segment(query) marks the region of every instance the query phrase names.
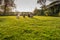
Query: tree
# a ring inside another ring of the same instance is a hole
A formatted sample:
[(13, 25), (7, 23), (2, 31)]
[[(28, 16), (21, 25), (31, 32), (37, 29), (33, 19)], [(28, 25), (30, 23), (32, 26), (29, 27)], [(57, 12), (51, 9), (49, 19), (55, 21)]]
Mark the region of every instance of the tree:
[(38, 0), (37, 3), (41, 4), (43, 7), (44, 9), (46, 6), (46, 0)]
[(60, 0), (38, 0), (37, 3), (38, 3), (43, 6), (42, 7), (44, 10), (46, 7), (46, 2), (48, 1), (52, 2), (53, 1), (60, 1)]
[(8, 6), (9, 7), (11, 7), (9, 8), (14, 7), (15, 3), (14, 5), (14, 0), (4, 0), (4, 5), (5, 3), (4, 8), (4, 14), (3, 12), (4, 16), (7, 11)]
[[(42, 9), (40, 10), (44, 11), (45, 16), (46, 15), (53, 15), (51, 14), (56, 15), (59, 11), (59, 6), (60, 8), (59, 4), (58, 6), (55, 6), (55, 2), (57, 5), (59, 1), (60, 3), (60, 0), (38, 0), (37, 3), (38, 3), (43, 6), (41, 7)], [(49, 5), (53, 6), (48, 9), (46, 3), (46, 1), (49, 1), (53, 3), (49, 4)], [(47, 10), (47, 11), (46, 12), (46, 10)]]
[(41, 9), (34, 8), (36, 9), (32, 12), (34, 12), (34, 15), (36, 15), (40, 16), (41, 14), (41, 16), (44, 15), (44, 11)]
[(2, 0), (0, 0), (0, 5), (2, 2)]
[(58, 14), (60, 11), (60, 1), (56, 1), (52, 2), (52, 3), (48, 5), (48, 9), (52, 10), (51, 11), (51, 15), (54, 16), (58, 16)]
[(46, 8), (46, 0), (38, 0), (37, 3), (40, 3), (38, 4), (42, 5), (42, 11), (44, 14), (44, 12)]
[[(12, 9), (14, 6), (15, 8), (14, 0), (4, 0), (3, 3), (4, 1), (4, 5), (1, 6), (3, 6), (3, 10), (4, 10), (3, 14), (4, 16), (7, 12), (8, 11)], [(0, 6), (2, 3), (2, 1), (0, 0)]]

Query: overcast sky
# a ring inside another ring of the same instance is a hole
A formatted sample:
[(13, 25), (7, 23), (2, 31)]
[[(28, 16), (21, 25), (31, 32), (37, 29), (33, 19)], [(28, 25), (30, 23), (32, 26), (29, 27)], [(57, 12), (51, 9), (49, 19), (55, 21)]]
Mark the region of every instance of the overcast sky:
[[(21, 11), (27, 12), (27, 11), (31, 12), (37, 7), (38, 8), (42, 5), (37, 4), (37, 0), (15, 0), (16, 8), (15, 10), (18, 11), (23, 12)], [(47, 4), (51, 3), (49, 2), (45, 3)]]

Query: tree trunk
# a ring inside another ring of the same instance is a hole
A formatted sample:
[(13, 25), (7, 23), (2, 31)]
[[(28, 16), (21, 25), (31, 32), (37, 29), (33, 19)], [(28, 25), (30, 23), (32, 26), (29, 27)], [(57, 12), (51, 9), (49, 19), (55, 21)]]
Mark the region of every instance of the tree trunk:
[(5, 16), (6, 12), (7, 4), (6, 5), (5, 3), (4, 8), (3, 16)]

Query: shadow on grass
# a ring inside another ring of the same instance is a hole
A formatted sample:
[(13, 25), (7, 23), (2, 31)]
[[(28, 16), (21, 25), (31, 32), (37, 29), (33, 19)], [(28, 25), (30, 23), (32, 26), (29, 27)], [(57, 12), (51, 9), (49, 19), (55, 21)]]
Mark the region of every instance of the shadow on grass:
[(34, 18), (30, 18), (30, 19), (38, 21), (40, 21), (40, 19), (33, 17)]
[(9, 36), (6, 37), (1, 40), (14, 40), (13, 36), (7, 37)]
[(41, 20), (37, 18), (33, 18), (35, 17), (31, 18), (31, 19), (35, 19), (33, 20), (44, 22), (53, 21), (55, 20), (47, 20), (49, 19), (43, 20), (45, 19)]
[(0, 22), (4, 22), (6, 19), (7, 18), (0, 18)]

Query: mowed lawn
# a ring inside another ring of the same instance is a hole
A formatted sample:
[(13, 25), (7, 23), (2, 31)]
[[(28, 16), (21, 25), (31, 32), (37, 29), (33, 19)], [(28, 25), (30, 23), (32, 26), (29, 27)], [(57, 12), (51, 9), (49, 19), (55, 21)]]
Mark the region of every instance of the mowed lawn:
[(0, 40), (60, 40), (60, 17), (55, 17), (41, 16), (35, 16), (32, 18), (27, 18), (29, 17), (23, 18), (22, 16), (18, 19), (16, 19), (16, 16), (0, 16)]

